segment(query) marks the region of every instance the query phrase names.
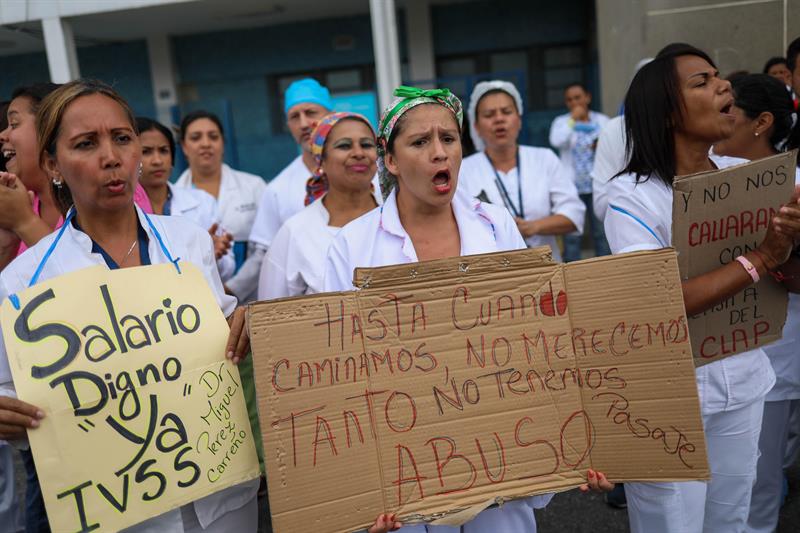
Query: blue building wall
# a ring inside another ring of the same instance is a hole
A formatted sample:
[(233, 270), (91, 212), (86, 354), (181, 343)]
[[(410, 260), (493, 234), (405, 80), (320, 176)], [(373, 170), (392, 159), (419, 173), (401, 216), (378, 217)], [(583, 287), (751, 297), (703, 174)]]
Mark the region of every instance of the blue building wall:
[[(182, 108), (186, 110), (202, 107), (220, 113), (223, 99), (230, 101), (235, 127), (235, 141), (240, 168), (271, 180), (298, 152), (296, 145), (288, 134), (275, 132), (286, 117), (275, 112), (269, 98), (268, 76), (328, 68), (344, 68), (374, 63), (369, 16), (361, 16), (259, 28), (175, 37), (172, 41), (179, 78), (183, 84), (191, 85), (197, 92), (197, 101), (185, 103)], [(334, 38), (341, 35), (353, 36), (354, 46), (347, 50), (334, 50)]]
[[(78, 48), (78, 59), (81, 76), (100, 79), (110, 84), (124, 96), (137, 114), (149, 116), (154, 116), (155, 110), (146, 44), (143, 40)], [(0, 99), (7, 100), (16, 87), (50, 80), (46, 56), (42, 51), (38, 53), (0, 57)]]
[[(181, 112), (204, 108), (222, 115), (225, 100), (232, 111), (233, 131), (228, 131), (228, 160), (238, 160), (240, 168), (271, 180), (299, 151), (288, 133), (278, 133), (284, 117), (270, 100), (269, 76), (321, 69), (345, 68), (372, 64), (374, 60), (369, 15), (319, 20), (310, 22), (171, 37), (178, 81), (197, 97), (182, 103)], [(588, 22), (593, 18), (592, 2), (553, 2), (549, 0), (483, 0), (475, 2), (431, 7), (435, 55), (439, 57), (497, 50), (516, 49), (548, 44), (586, 42), (591, 39)], [(145, 40), (78, 48), (81, 75), (99, 78), (115, 86), (129, 101), (138, 115), (156, 116)], [(0, 57), (0, 96), (8, 97), (13, 87), (49, 79), (45, 54)], [(529, 110), (525, 118), (528, 142), (546, 144), (547, 129), (555, 111)], [(586, 67), (590, 88), (598, 96), (597, 63), (593, 61)], [(406, 58), (405, 17), (400, 13), (397, 18), (402, 57)], [(353, 46), (345, 50), (335, 50), (334, 39), (342, 34), (353, 38)]]
[(435, 53), (439, 56), (465, 54), (477, 51), (499, 50), (544, 44), (576, 42), (586, 40), (586, 22), (592, 15), (590, 11), (591, 4), (587, 2), (557, 2), (550, 0), (494, 0), (451, 5), (433, 6), (431, 13)]

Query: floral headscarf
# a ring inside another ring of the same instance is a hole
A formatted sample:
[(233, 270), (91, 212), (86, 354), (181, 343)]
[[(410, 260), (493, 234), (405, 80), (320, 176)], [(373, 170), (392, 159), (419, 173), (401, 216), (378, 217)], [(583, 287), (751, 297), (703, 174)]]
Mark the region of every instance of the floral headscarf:
[(310, 204), (325, 194), (328, 189), (328, 181), (321, 168), (324, 147), (327, 137), (338, 122), (344, 119), (357, 119), (369, 126), (370, 130), (374, 134), (372, 126), (367, 118), (360, 114), (351, 112), (333, 112), (323, 117), (311, 133), (310, 146), (316, 165), (311, 178), (307, 182), (306, 191), (305, 206)]
[(463, 108), (460, 100), (446, 88), (427, 90), (405, 86), (401, 86), (394, 90), (395, 99), (384, 111), (379, 122), (378, 137), (378, 167), (380, 187), (384, 200), (388, 196), (397, 183), (397, 177), (391, 174), (386, 168), (384, 160), (388, 142), (396, 125), (404, 113), (420, 104), (436, 104), (444, 106), (455, 115), (459, 128), (461, 127), (463, 120)]

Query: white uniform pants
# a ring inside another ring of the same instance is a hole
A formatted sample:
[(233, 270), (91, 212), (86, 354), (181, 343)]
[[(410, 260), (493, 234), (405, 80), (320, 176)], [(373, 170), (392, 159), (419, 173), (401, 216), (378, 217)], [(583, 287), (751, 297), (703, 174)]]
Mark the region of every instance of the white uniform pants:
[(625, 483), (630, 525), (633, 533), (740, 533), (745, 530), (758, 457), (758, 442), (765, 400), (761, 399), (740, 409), (703, 416), (705, 435), (712, 478), (710, 482), (671, 482), (653, 483), (639, 482)]
[(8, 443), (0, 443), (0, 528), (4, 531), (16, 532), (23, 531), (23, 527), (21, 517), (19, 511), (19, 502), (17, 497), (14, 462), (14, 453), (16, 453)]
[(757, 479), (753, 490), (747, 527), (747, 531), (751, 533), (771, 533), (775, 531), (779, 517), (780, 503), (783, 487), (783, 460), (785, 456), (788, 441), (789, 425), (793, 404), (800, 404), (800, 400), (765, 401), (761, 433), (759, 441), (760, 456), (757, 469)]

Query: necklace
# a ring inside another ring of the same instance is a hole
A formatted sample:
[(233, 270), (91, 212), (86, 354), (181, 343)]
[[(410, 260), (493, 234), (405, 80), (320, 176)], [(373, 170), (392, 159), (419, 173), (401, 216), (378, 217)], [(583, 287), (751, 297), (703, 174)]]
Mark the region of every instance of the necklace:
[(138, 238), (133, 242), (128, 251), (119, 264), (120, 266), (124, 264), (131, 254), (138, 242)]

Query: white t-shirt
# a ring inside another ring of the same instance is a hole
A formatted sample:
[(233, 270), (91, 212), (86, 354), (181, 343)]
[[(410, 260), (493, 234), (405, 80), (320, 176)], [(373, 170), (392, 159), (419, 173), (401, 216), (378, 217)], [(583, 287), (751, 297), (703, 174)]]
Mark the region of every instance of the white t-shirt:
[[(634, 175), (626, 174), (611, 180), (608, 189), (609, 206), (605, 219), (605, 231), (612, 253), (617, 254), (635, 251), (658, 249), (671, 246), (673, 192), (671, 187), (654, 177), (637, 184)], [(766, 395), (775, 383), (775, 375), (763, 349), (759, 348), (704, 365), (696, 369), (696, 379), (702, 413), (707, 415), (741, 408)]]
[(611, 119), (602, 129), (599, 136), (591, 175), (592, 179), (593, 205), (594, 214), (600, 222), (604, 220), (608, 204), (607, 191), (608, 183), (612, 177), (622, 171), (626, 164), (626, 148), (624, 116), (618, 116)]
[[(559, 214), (567, 217), (576, 225), (578, 235), (582, 232), (584, 224), (585, 206), (579, 197), (573, 180), (568, 179), (566, 170), (554, 153), (550, 149), (525, 146), (519, 146), (519, 166), (506, 173), (495, 170), (484, 152), (478, 152), (464, 159), (459, 174), (459, 189), (464, 189), (471, 197), (476, 197), (483, 191), (491, 204), (499, 206), (507, 206), (502, 190), (497, 183), (497, 175), (508, 194), (508, 200), (518, 212), (520, 183), (522, 187), (523, 219), (528, 220), (535, 220), (552, 215)], [(531, 247), (547, 245), (552, 248), (554, 261), (562, 260), (555, 235), (535, 235), (526, 239), (526, 243)], [(520, 167), (522, 171), (522, 180), (518, 179)]]
[[(395, 189), (389, 195), (383, 205), (346, 225), (335, 238), (329, 249), (324, 284), (325, 292), (353, 290), (352, 278), (355, 267), (376, 267), (397, 264), (406, 264), (418, 261), (412, 240), (401, 224), (397, 207)], [(524, 248), (525, 244), (512, 217), (504, 207), (479, 202), (459, 190), (451, 202), (461, 238), (461, 256)], [(518, 531), (536, 531), (536, 524), (532, 509), (544, 507), (553, 498), (551, 493), (506, 503), (501, 507), (484, 511), (471, 521), (464, 525), (462, 531), (472, 533), (488, 533)], [(400, 528), (403, 533), (421, 532), (438, 533), (448, 533), (460, 530), (442, 526), (429, 526), (416, 525)]]
[(295, 159), (276, 176), (267, 186), (258, 198), (260, 198), (256, 215), (249, 238), (250, 242), (268, 249), (273, 239), (282, 225), (292, 216), (300, 211), (305, 207), (306, 187), (308, 180), (312, 175), (312, 171), (308, 169), (303, 161), (302, 155), (298, 155)]
[[(150, 215), (151, 220), (172, 257), (194, 264), (203, 274), (225, 316), (233, 312), (236, 305), (235, 298), (225, 295), (214, 259), (213, 244), (209, 233), (192, 222), (181, 218)], [(41, 270), (39, 281), (44, 281), (65, 274), (97, 265), (107, 266), (101, 254), (91, 253), (92, 242), (89, 236), (68, 223), (60, 240)], [(259, 482), (255, 479), (223, 490), (195, 501), (191, 504), (201, 525), (205, 527), (224, 514), (240, 508), (256, 496)], [(0, 303), (11, 294), (23, 291), (27, 288), (33, 273), (42, 260), (58, 232), (54, 232), (20, 255), (0, 273)], [(125, 532), (149, 531), (183, 531), (181, 507), (148, 520), (130, 528)], [(0, 395), (16, 397), (4, 342), (0, 330)], [(149, 237), (148, 250), (152, 265), (170, 262), (141, 211), (137, 206), (139, 221)]]
[(330, 217), (321, 197), (290, 218), (280, 229), (273, 239), (262, 264), (258, 288), (258, 300), (264, 300), (322, 292), (324, 275), (325, 262), (330, 244), (341, 228), (328, 225)]
[[(572, 148), (574, 147), (577, 140), (577, 135), (574, 129), (574, 125), (571, 121), (571, 113), (566, 113), (555, 118), (551, 126), (549, 137), (549, 141), (551, 146), (559, 151), (561, 161), (566, 169), (566, 174), (574, 184), (575, 181), (575, 172), (573, 164)], [(597, 124), (602, 129), (609, 120), (607, 116), (601, 113), (593, 111), (589, 111), (589, 122)]]

